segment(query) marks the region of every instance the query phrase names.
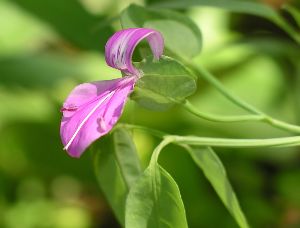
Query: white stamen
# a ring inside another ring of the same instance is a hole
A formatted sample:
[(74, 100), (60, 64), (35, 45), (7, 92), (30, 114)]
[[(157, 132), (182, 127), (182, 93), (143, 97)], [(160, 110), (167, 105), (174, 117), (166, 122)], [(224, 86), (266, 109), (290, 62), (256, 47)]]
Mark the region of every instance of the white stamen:
[(113, 95), (116, 91), (114, 90), (107, 94), (104, 98), (99, 101), (99, 102), (91, 111), (84, 119), (80, 124), (71, 138), (67, 144), (63, 149), (66, 150), (70, 147), (71, 143), (72, 143), (79, 132), (83, 126), (90, 117), (103, 102)]
[(102, 130), (106, 130), (107, 126), (105, 122), (103, 117), (100, 117), (99, 123), (100, 127)]

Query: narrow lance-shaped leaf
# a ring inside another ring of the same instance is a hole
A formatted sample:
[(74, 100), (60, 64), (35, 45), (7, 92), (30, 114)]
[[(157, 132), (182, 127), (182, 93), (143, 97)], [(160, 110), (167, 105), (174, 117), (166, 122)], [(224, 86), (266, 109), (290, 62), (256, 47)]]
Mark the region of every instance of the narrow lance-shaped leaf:
[(121, 23), (123, 28), (140, 27), (151, 28), (157, 30), (162, 33), (165, 41), (165, 45), (168, 50), (178, 55), (183, 58), (188, 58), (193, 57), (199, 54), (201, 50), (202, 44), (202, 38), (200, 30), (194, 22), (186, 16), (179, 13), (167, 10), (145, 8), (134, 4), (132, 4), (122, 12), (121, 17)]
[(124, 226), (125, 222), (125, 204), (128, 191), (127, 187), (123, 178), (118, 164), (114, 154), (111, 147), (111, 142), (108, 138), (108, 136), (106, 136), (92, 146), (91, 149), (94, 153), (94, 168), (96, 177), (99, 185), (103, 193), (114, 213), (120, 224)]
[(222, 163), (218, 157), (213, 150), (209, 147), (191, 147), (187, 146), (186, 148), (197, 165), (203, 170), (204, 174), (213, 187), (228, 210), (234, 218), (240, 227), (245, 228), (249, 227), (246, 219), (241, 209), (237, 198), (231, 186)]
[(141, 175), (142, 171), (137, 151), (131, 135), (129, 131), (125, 129), (124, 129), (119, 128), (114, 131), (113, 136), (113, 146), (114, 152), (118, 162), (124, 180), (129, 190), (134, 183), (138, 178)]
[(133, 140), (129, 131), (125, 129), (117, 128), (112, 135), (107, 136), (102, 139), (92, 147), (95, 153), (94, 160), (96, 177), (101, 188), (109, 204), (113, 210), (118, 220), (122, 226), (124, 226), (125, 210), (125, 201), (129, 190), (136, 180), (142, 173), (138, 156)]

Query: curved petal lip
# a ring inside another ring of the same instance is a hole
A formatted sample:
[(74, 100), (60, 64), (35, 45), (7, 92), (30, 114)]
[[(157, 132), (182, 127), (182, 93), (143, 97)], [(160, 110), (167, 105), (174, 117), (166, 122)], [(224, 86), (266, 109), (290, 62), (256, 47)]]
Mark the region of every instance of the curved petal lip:
[(132, 56), (135, 48), (143, 39), (147, 39), (155, 59), (159, 59), (163, 52), (164, 46), (164, 41), (162, 35), (157, 31), (152, 29), (146, 28), (128, 28), (130, 29), (125, 29), (117, 32), (110, 38), (106, 44), (105, 49), (105, 58), (108, 65), (112, 67), (120, 70), (127, 74), (135, 75), (139, 75), (139, 71), (133, 66), (132, 61)]

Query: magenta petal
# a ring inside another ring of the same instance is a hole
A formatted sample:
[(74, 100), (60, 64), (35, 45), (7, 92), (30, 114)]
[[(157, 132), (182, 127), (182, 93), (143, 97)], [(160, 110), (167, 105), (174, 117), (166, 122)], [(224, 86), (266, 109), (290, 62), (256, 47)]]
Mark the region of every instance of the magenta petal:
[(164, 47), (164, 43), (162, 35), (157, 31), (152, 29), (142, 28), (128, 28), (130, 29), (125, 29), (117, 32), (110, 38), (106, 44), (105, 49), (105, 56), (107, 64), (112, 67), (120, 70), (127, 74), (135, 75), (139, 75), (139, 71), (133, 66), (132, 61), (132, 56), (135, 48), (140, 41), (146, 38), (148, 42), (153, 53), (155, 59), (159, 59), (163, 52)]
[(128, 96), (132, 92), (136, 79), (133, 77), (125, 77), (119, 79), (81, 84), (74, 89), (66, 100), (62, 109), (63, 115), (60, 132), (63, 144), (70, 156), (79, 157), (88, 146), (94, 141), (103, 135), (108, 133), (116, 123), (122, 113), (125, 102)]

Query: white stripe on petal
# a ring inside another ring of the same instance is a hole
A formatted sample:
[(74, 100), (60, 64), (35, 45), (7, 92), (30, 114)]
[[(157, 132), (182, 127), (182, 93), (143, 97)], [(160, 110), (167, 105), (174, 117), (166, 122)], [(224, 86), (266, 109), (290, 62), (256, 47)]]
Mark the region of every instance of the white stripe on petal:
[(70, 146), (74, 140), (81, 129), (87, 121), (91, 116), (101, 105), (105, 101), (109, 98), (112, 97), (115, 92), (115, 90), (112, 91), (105, 96), (105, 97), (101, 99), (98, 103), (88, 114), (80, 124), (73, 135), (72, 136), (71, 138), (64, 148), (64, 150), (67, 150)]

